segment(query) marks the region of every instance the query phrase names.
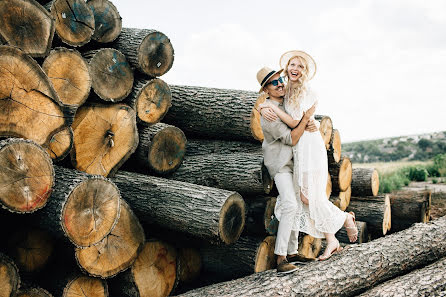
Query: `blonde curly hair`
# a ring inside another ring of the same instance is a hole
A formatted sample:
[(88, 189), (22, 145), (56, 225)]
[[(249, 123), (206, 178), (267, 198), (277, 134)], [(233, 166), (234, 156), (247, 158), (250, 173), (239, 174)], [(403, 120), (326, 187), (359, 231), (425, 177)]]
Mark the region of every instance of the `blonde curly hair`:
[[(308, 75), (308, 64), (306, 60), (302, 57), (297, 55), (290, 58), (287, 63), (284, 69), (285, 77), (287, 82), (286, 89), (286, 96), (288, 99), (288, 104), (295, 107), (299, 106), (300, 101), (306, 93), (307, 89)], [(291, 61), (296, 58), (301, 62), (302, 66), (303, 64), (302, 74), (298, 81), (292, 84), (288, 75), (288, 68)]]

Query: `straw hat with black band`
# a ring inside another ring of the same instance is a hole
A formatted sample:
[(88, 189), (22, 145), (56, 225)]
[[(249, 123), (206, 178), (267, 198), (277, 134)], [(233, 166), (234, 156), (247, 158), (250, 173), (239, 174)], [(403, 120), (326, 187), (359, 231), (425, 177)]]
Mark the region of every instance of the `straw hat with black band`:
[(284, 70), (282, 69), (281, 69), (277, 71), (270, 69), (272, 68), (266, 67), (264, 67), (258, 71), (257, 75), (257, 79), (261, 87), (259, 91), (260, 94), (262, 92), (265, 85), (270, 78), (276, 74), (280, 73)]

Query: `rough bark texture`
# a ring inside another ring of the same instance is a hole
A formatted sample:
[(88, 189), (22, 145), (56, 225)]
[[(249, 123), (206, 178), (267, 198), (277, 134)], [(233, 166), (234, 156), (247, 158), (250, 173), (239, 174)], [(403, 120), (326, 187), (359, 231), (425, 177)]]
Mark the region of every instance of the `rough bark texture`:
[(42, 208), (46, 205), (55, 182), (54, 171), (52, 161), (44, 150), (38, 145), (32, 141), (28, 140), (13, 138), (0, 141), (0, 202), (1, 206), (13, 212), (24, 213), (30, 213)]
[(139, 140), (137, 131), (135, 113), (131, 108), (124, 104), (116, 103), (117, 104), (105, 105), (94, 104), (82, 106), (77, 112), (72, 125), (74, 136), (74, 141), (73, 148), (71, 152), (71, 159), (74, 167), (79, 170), (92, 174), (99, 174), (105, 176), (112, 176), (130, 156), (136, 149)]
[(108, 286), (106, 281), (101, 279), (80, 275), (71, 280), (66, 286), (63, 292), (62, 297), (76, 297), (80, 296), (97, 297), (109, 297), (108, 290)]
[(83, 57), (88, 61), (91, 75), (93, 92), (100, 98), (105, 101), (117, 102), (121, 101), (129, 95), (132, 90), (134, 79), (133, 71), (124, 55), (118, 50), (111, 48), (102, 48), (100, 49), (83, 52)]
[(173, 125), (183, 130), (188, 138), (194, 137), (219, 139), (255, 141), (251, 133), (250, 122), (250, 113), (257, 97), (258, 93), (246, 91), (209, 88), (186, 86), (170, 85), (172, 96), (172, 106), (164, 119), (165, 122)]
[(90, 7), (82, 0), (55, 0), (45, 5), (45, 7), (50, 10), (51, 15), (55, 21), (55, 29), (58, 36), (63, 43), (76, 47), (84, 45), (90, 41), (95, 28), (95, 21), (93, 13)]
[(121, 31), (122, 27), (122, 19), (117, 9), (113, 4), (113, 3), (107, 0), (88, 0), (87, 4), (93, 12), (95, 23), (95, 29), (92, 38), (94, 40), (101, 43), (106, 43), (114, 41), (119, 35)]
[(159, 225), (166, 228), (183, 232), (214, 242), (222, 242), (229, 244), (237, 240), (243, 229), (245, 221), (245, 204), (239, 193), (187, 183), (127, 172), (119, 172), (113, 180), (118, 185), (124, 198), (132, 207), (139, 218), (147, 223)]
[(392, 232), (397, 232), (405, 229), (418, 222), (424, 223), (430, 221), (431, 197), (431, 190), (427, 190), (422, 192), (403, 191), (390, 194), (390, 198), (392, 219)]
[(118, 189), (111, 181), (106, 179), (101, 176), (93, 176), (74, 170), (55, 166), (55, 170), (56, 182), (50, 199), (44, 208), (35, 214), (34, 221), (43, 229), (50, 232), (54, 237), (59, 238), (67, 237), (71, 242), (77, 246), (86, 247), (97, 243), (110, 233), (114, 227), (119, 217), (120, 202), (120, 194)]
[(233, 153), (231, 154), (216, 154), (185, 157), (182, 166), (167, 178), (181, 181), (234, 191), (241, 193), (260, 194), (268, 194), (271, 190), (274, 183), (263, 164), (263, 155), (250, 153)]
[(339, 254), (335, 255), (326, 261), (310, 263), (300, 268), (296, 272), (286, 275), (279, 275), (273, 270), (251, 275), (243, 278), (190, 291), (180, 296), (309, 296), (353, 296), (378, 283), (385, 281), (446, 256), (446, 216), (430, 223), (424, 224), (417, 224), (409, 229), (363, 244), (351, 246)]
[(330, 198), (329, 198), (332, 203), (343, 211), (345, 211), (349, 205), (352, 194), (351, 193), (351, 187), (349, 187), (346, 191), (338, 192), (340, 193), (336, 196), (330, 196)]
[(434, 263), (422, 268), (413, 271), (407, 274), (387, 281), (359, 295), (361, 297), (390, 297), (394, 296), (403, 297), (434, 296), (446, 296), (446, 258), (442, 258)]
[(189, 283), (193, 281), (198, 278), (202, 269), (202, 263), (201, 256), (198, 250), (194, 248), (188, 247), (183, 247), (178, 249), (178, 256), (179, 278), (179, 283)]
[(352, 179), (352, 165), (350, 160), (347, 156), (342, 156), (340, 161), (337, 163), (328, 163), (330, 176), (332, 181), (332, 195), (336, 195), (340, 192), (345, 191), (350, 187)]
[(63, 160), (71, 151), (73, 144), (73, 131), (70, 125), (61, 130), (54, 134), (48, 144), (46, 144), (43, 146), (50, 157), (56, 162)]
[[(366, 222), (364, 222), (356, 220), (356, 225), (358, 229), (358, 237), (356, 241), (353, 243), (364, 243), (370, 241), (369, 235)], [(351, 244), (351, 243), (348, 237), (347, 232), (345, 228), (341, 228), (335, 235), (338, 240), (342, 243), (346, 243)]]
[(15, 296), (15, 294), (20, 285), (20, 279), (19, 272), (14, 262), (8, 257), (0, 252), (0, 297), (6, 297)]
[(163, 119), (171, 106), (172, 95), (169, 87), (162, 79), (150, 79), (140, 76), (136, 76), (134, 85), (130, 94), (127, 98), (125, 102), (133, 108), (136, 112), (138, 122), (144, 125), (151, 125), (157, 123)]
[(320, 127), (319, 129), (321, 134), (324, 141), (325, 146), (327, 150), (329, 149), (332, 136), (333, 128), (333, 124), (331, 119), (329, 116), (321, 115), (315, 115), (315, 119), (319, 121), (320, 123)]
[(31, 58), (19, 49), (8, 46), (0, 46), (0, 136), (21, 137), (34, 140), (37, 144), (42, 145), (50, 141), (52, 135), (65, 127), (65, 120), (58, 96), (47, 76), (35, 60)]
[(341, 158), (341, 154), (342, 148), (340, 134), (338, 130), (337, 129), (333, 129), (329, 144), (327, 151), (327, 155), (329, 164), (334, 164), (339, 162)]
[(26, 53), (34, 57), (43, 57), (47, 56), (50, 50), (54, 34), (55, 28), (54, 21), (48, 12), (41, 6), (32, 0), (5, 0), (0, 2), (0, 44), (6, 44), (18, 47)]
[(151, 77), (158, 77), (168, 72), (172, 66), (174, 58), (174, 49), (168, 37), (159, 31), (147, 29), (127, 28), (122, 28), (121, 32), (118, 38), (113, 42), (112, 46), (125, 54), (131, 65), (135, 68)]
[(391, 212), (390, 199), (388, 194), (382, 196), (358, 197), (351, 197), (350, 203), (346, 211), (352, 211), (356, 214), (356, 219), (366, 222), (368, 227), (369, 231), (375, 235), (381, 236), (386, 234), (391, 228), (392, 219), (391, 218)]
[(15, 297), (53, 297), (53, 295), (49, 293), (49, 292), (42, 288), (37, 287), (33, 287), (31, 288), (21, 288), (17, 294), (16, 293)]
[(373, 168), (352, 168), (352, 180), (351, 185), (352, 195), (357, 197), (366, 196), (377, 196), (379, 189), (379, 176), (377, 170)]
[(240, 141), (226, 141), (222, 140), (202, 139), (188, 139), (187, 143), (186, 156), (192, 156), (214, 154), (246, 153), (262, 154), (262, 148), (260, 144), (256, 143)]

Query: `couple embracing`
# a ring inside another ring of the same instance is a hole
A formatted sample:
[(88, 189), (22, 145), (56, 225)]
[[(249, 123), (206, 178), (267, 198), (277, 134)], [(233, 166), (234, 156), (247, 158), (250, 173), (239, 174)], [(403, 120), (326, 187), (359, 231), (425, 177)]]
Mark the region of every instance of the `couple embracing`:
[(298, 252), (298, 237), (300, 231), (317, 238), (325, 238), (327, 242), (326, 249), (317, 260), (325, 260), (335, 253), (342, 250), (334, 234), (343, 226), (346, 228), (349, 239), (352, 243), (357, 240), (358, 231), (356, 227), (354, 214), (341, 211), (329, 201), (326, 192), (328, 169), (327, 154), (319, 128), (319, 124), (314, 118), (317, 101), (314, 93), (307, 83), (314, 77), (316, 70), (316, 65), (312, 57), (303, 51), (288, 51), (280, 59), (280, 70), (276, 71), (265, 67), (257, 73), (257, 79), (261, 87), (260, 92), (265, 92), (268, 96), (264, 103), (259, 106), (258, 110), (261, 114), (261, 125), (264, 136), (262, 147), (265, 165), (274, 180), (279, 193), (274, 213), (279, 221), (275, 247), (275, 253), (277, 257), (277, 272), (282, 273), (289, 273), (298, 269), (293, 263), (299, 259)]

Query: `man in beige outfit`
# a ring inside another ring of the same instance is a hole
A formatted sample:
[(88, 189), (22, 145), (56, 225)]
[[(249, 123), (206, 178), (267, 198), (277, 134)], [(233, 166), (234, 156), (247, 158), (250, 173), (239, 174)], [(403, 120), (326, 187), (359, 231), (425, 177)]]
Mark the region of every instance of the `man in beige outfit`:
[[(292, 227), (296, 216), (297, 206), (296, 194), (293, 183), (293, 157), (292, 148), (299, 140), (305, 130), (312, 132), (317, 131), (317, 127), (310, 119), (315, 110), (314, 106), (304, 114), (302, 119), (296, 127), (291, 129), (279, 119), (272, 122), (268, 121), (261, 117), (261, 125), (264, 136), (264, 140), (262, 146), (264, 157), (264, 163), (275, 183), (282, 200), (282, 212), (277, 233), (275, 249), (275, 253), (277, 256), (277, 271), (280, 273), (289, 273), (294, 271), (298, 268), (290, 262), (297, 257), (298, 241), (298, 231), (293, 231)], [(283, 80), (280, 76), (282, 70), (276, 71), (264, 66), (257, 74), (257, 79), (261, 87), (260, 92), (265, 92), (269, 96), (266, 100), (284, 110), (283, 103), (285, 93)]]

